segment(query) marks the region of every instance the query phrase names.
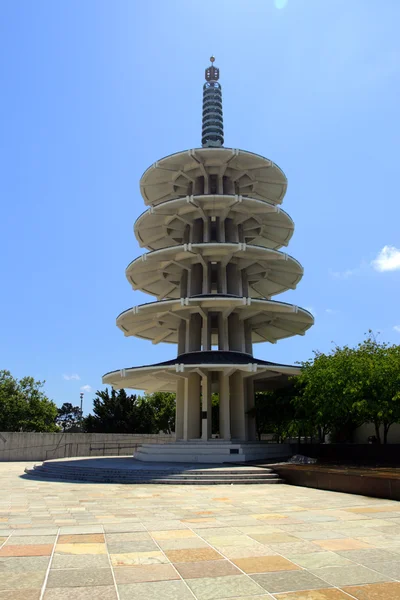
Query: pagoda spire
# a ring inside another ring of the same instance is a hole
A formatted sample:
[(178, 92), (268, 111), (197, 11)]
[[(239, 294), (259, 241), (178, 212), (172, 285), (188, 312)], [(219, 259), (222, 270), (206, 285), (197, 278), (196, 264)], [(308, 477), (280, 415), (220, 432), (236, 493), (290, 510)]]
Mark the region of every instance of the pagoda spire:
[(205, 69), (205, 77), (206, 81), (203, 86), (203, 101), (202, 124), (202, 147), (219, 147), (223, 146), (224, 140), (223, 127), (222, 94), (221, 86), (218, 81), (219, 79), (219, 69), (214, 66), (215, 59), (213, 55), (210, 58), (211, 65)]

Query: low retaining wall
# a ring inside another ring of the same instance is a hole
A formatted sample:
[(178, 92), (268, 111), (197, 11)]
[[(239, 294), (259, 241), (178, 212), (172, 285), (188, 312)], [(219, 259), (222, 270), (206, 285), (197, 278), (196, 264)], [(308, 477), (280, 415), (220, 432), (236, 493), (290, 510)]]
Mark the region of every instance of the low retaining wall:
[(393, 472), (382, 470), (370, 470), (336, 469), (325, 467), (298, 465), (274, 465), (273, 469), (285, 482), (289, 484), (320, 489), (395, 500), (400, 500), (400, 475), (397, 475)]
[(314, 458), (317, 458), (319, 462), (342, 464), (371, 465), (387, 465), (400, 466), (400, 444), (357, 444), (291, 444), (293, 454), (300, 454)]
[(144, 443), (161, 444), (175, 442), (175, 434), (168, 435), (162, 434), (157, 435), (151, 434), (107, 434), (73, 433), (40, 433), (18, 432), (0, 432), (0, 461), (41, 461), (56, 458), (88, 456), (132, 455), (138, 444)]

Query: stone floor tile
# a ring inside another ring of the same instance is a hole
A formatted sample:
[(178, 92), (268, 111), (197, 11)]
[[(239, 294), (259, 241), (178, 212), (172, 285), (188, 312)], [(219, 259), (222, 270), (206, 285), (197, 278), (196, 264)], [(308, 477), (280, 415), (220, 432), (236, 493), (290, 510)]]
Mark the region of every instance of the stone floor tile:
[(203, 548), (208, 547), (208, 544), (200, 538), (196, 537), (197, 538), (186, 538), (175, 540), (157, 540), (157, 544), (164, 550), (180, 549), (197, 548)]
[(62, 554), (106, 554), (107, 552), (105, 544), (97, 543), (62, 543), (56, 545), (55, 553)]
[(335, 531), (329, 530), (324, 530), (320, 531), (316, 530), (308, 531), (293, 532), (293, 535), (295, 535), (299, 538), (312, 541), (315, 540), (340, 539), (348, 537), (343, 533)]
[[(117, 600), (117, 594), (114, 586), (89, 586), (91, 587), (56, 588), (46, 589), (43, 600)], [(25, 597), (21, 600), (27, 600)]]
[[(7, 572), (6, 576), (2, 575), (0, 578), (0, 590), (11, 590), (40, 589), (43, 583), (45, 577), (46, 571), (29, 571), (24, 573), (18, 572)], [(21, 593), (21, 599), (24, 598), (22, 591)]]
[(40, 600), (41, 590), (39, 589), (24, 589), (22, 596), (20, 590), (14, 590), (0, 591), (0, 600)]
[(31, 544), (25, 545), (7, 545), (7, 544), (0, 549), (0, 557), (15, 556), (15, 557), (22, 556), (50, 556), (52, 552), (53, 548), (53, 544), (47, 544), (35, 545)]
[(242, 575), (241, 571), (234, 566), (229, 560), (212, 560), (210, 561), (191, 562), (181, 563), (176, 563), (175, 567), (183, 579), (204, 578), (228, 576), (238, 575)]
[(245, 575), (239, 575), (237, 576), (231, 576), (208, 578), (187, 579), (186, 582), (195, 595), (198, 600), (219, 600), (223, 598), (230, 598), (244, 596), (254, 596), (264, 594), (264, 589)]
[(51, 565), (51, 570), (56, 569), (89, 568), (105, 568), (109, 566), (109, 560), (106, 554), (101, 555), (91, 554), (86, 555), (84, 554), (77, 555), (67, 554), (60, 554), (54, 553)]
[(162, 520), (158, 521), (150, 521), (152, 522), (143, 521), (144, 526), (146, 527), (148, 531), (152, 532), (174, 530), (188, 530), (187, 526), (179, 520)]
[(106, 540), (107, 544), (116, 542), (133, 541), (152, 541), (152, 537), (149, 533), (144, 531), (139, 532), (117, 533), (110, 533), (106, 534)]
[(168, 559), (173, 563), (179, 563), (194, 562), (215, 560), (219, 560), (224, 557), (214, 549), (209, 547), (205, 548), (199, 548), (176, 550), (166, 550), (165, 553)]
[(158, 551), (159, 549), (157, 545), (154, 541), (150, 539), (151, 540), (139, 541), (129, 541), (111, 542), (107, 544), (109, 554), (123, 554), (133, 552), (143, 552)]
[(390, 551), (378, 548), (371, 548), (373, 549), (353, 550), (349, 550), (337, 552), (343, 557), (360, 564), (367, 566), (371, 563), (378, 562), (392, 562), (399, 561), (400, 565), (400, 557), (394, 553), (391, 553)]
[(51, 556), (35, 556), (33, 557), (4, 557), (0, 558), (0, 577), (6, 577), (5, 573), (11, 572), (46, 571)]
[(228, 546), (232, 545), (237, 546), (257, 546), (259, 542), (251, 537), (247, 536), (245, 534), (241, 535), (223, 536), (218, 536), (212, 537), (207, 540), (210, 545), (217, 546)]
[(257, 546), (250, 546), (238, 547), (232, 546), (222, 547), (218, 547), (218, 551), (224, 556), (230, 559), (242, 558), (262, 556), (273, 556), (278, 554), (267, 545), (258, 544)]
[(225, 536), (240, 535), (240, 531), (236, 528), (232, 527), (214, 527), (201, 530), (203, 529), (196, 529), (196, 533), (200, 536), (207, 540), (210, 538), (217, 536)]
[(118, 589), (120, 600), (193, 600), (193, 596), (188, 588), (183, 581), (159, 581), (157, 582), (151, 582), (128, 584), (122, 584), (118, 585)]
[(347, 566), (324, 567), (309, 570), (317, 576), (323, 579), (332, 585), (340, 587), (347, 585), (355, 585), (388, 581), (391, 578), (366, 567), (361, 565), (351, 565)]
[(398, 600), (400, 597), (400, 582), (394, 582), (392, 583), (386, 583), (371, 585), (367, 585), (360, 587), (344, 587), (344, 591), (358, 600)]
[(83, 543), (104, 543), (105, 537), (103, 533), (99, 533), (97, 534), (71, 534), (67, 535), (61, 534), (58, 539), (57, 544)]
[(351, 600), (351, 598), (348, 594), (341, 590), (330, 588), (325, 589), (311, 590), (306, 591), (292, 592), (274, 595), (275, 600)]
[(184, 529), (180, 530), (171, 530), (151, 531), (151, 535), (153, 539), (158, 540), (174, 539), (195, 538), (197, 534), (188, 529)]
[(391, 579), (400, 580), (400, 560), (396, 561), (383, 561), (369, 562), (365, 566), (382, 574)]
[(150, 552), (136, 552), (120, 554), (110, 554), (111, 562), (113, 566), (124, 566), (156, 564), (163, 564), (168, 563), (168, 560), (164, 554), (160, 551), (152, 551)]
[(99, 534), (103, 533), (103, 525), (98, 525), (89, 524), (87, 525), (65, 526), (60, 528), (60, 535), (66, 535), (87, 534)]
[(250, 534), (251, 538), (263, 544), (270, 545), (268, 544), (291, 543), (297, 543), (303, 541), (298, 539), (300, 538), (281, 532), (279, 533)]
[(14, 545), (53, 545), (56, 539), (56, 535), (48, 536), (23, 536), (16, 534), (10, 537), (7, 542), (7, 546)]
[(261, 557), (254, 557), (233, 559), (232, 562), (236, 565), (243, 571), (246, 573), (260, 573), (287, 570), (300, 570), (300, 567), (295, 565), (294, 563), (280, 556), (265, 556)]
[(316, 552), (318, 553), (298, 554), (290, 555), (290, 560), (299, 565), (307, 569), (331, 566), (350, 565), (354, 564), (351, 560), (347, 559), (343, 556), (333, 552)]
[(371, 545), (356, 539), (352, 538), (345, 538), (343, 539), (317, 540), (316, 539), (314, 543), (320, 547), (325, 550), (339, 551), (344, 550), (356, 550), (366, 548), (371, 548)]
[(114, 573), (117, 584), (122, 584), (154, 581), (175, 580), (179, 580), (180, 578), (175, 568), (170, 564), (153, 564), (151, 565), (140, 565), (125, 567), (114, 567)]
[(322, 551), (322, 548), (315, 544), (310, 542), (300, 541), (299, 542), (287, 543), (270, 544), (270, 548), (278, 553), (283, 555), (287, 557), (291, 554), (301, 554), (314, 553)]
[(111, 568), (91, 568), (69, 569), (62, 569), (50, 570), (46, 588), (79, 587), (113, 585), (113, 580)]
[(330, 587), (330, 584), (313, 574), (306, 571), (282, 571), (280, 572), (276, 572), (251, 575), (252, 579), (269, 592), (274, 593), (294, 591), (304, 590), (321, 589)]

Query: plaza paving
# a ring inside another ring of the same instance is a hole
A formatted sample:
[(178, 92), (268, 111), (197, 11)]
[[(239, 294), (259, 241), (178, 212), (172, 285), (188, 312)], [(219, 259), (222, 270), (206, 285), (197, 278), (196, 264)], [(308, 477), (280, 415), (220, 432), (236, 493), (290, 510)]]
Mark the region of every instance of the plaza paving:
[(396, 600), (400, 599), (400, 506), (398, 502), (283, 485), (185, 486), (94, 484), (36, 481), (19, 477), (28, 463), (0, 463), (0, 600), (183, 600), (195, 598), (199, 600), (267, 600)]

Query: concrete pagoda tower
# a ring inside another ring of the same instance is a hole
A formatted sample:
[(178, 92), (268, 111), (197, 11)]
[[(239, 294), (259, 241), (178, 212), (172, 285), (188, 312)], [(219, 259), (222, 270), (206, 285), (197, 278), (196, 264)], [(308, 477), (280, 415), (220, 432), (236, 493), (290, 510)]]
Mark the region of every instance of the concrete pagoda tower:
[[(260, 342), (274, 343), (286, 337), (303, 334), (315, 322), (309, 312), (296, 306), (270, 299), (278, 294), (296, 287), (303, 274), (302, 265), (279, 248), (287, 246), (294, 229), (293, 220), (280, 207), (287, 188), (287, 179), (278, 166), (268, 159), (250, 152), (224, 147), (222, 95), (218, 69), (211, 56), (211, 64), (206, 70), (203, 88), (202, 147), (180, 152), (161, 159), (146, 170), (140, 181), (141, 194), (148, 209), (135, 221), (134, 230), (138, 243), (149, 251), (127, 265), (126, 276), (132, 288), (156, 296), (156, 301), (128, 309), (118, 316), (117, 325), (125, 335), (151, 340), (155, 344), (162, 342), (178, 344), (178, 358), (157, 364), (122, 369), (105, 374), (102, 382), (117, 388), (176, 392), (176, 444), (165, 446), (143, 445), (135, 457), (144, 460), (221, 462), (243, 460), (270, 455), (274, 445), (256, 443), (255, 420), (248, 413), (254, 405), (254, 390), (281, 384), (291, 375), (298, 374), (300, 368), (256, 359), (253, 355), (253, 345)], [(211, 395), (214, 391), (219, 394), (219, 432), (211, 430)]]

